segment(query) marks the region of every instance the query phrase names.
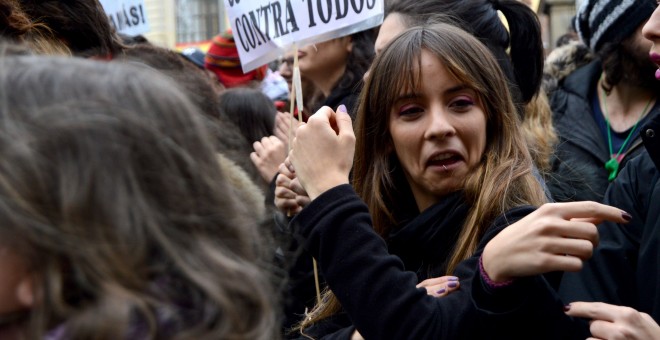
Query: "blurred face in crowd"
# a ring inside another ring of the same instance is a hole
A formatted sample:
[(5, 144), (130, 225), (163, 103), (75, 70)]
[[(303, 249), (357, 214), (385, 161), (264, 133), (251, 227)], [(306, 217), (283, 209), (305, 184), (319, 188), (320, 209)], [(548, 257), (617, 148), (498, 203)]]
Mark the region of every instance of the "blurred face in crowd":
[(292, 89), (293, 69), (293, 54), (288, 52), (284, 57), (278, 69), (280, 75), (287, 81), (289, 91), (293, 90)]
[(322, 43), (309, 45), (299, 49), (298, 56), (301, 75), (318, 85), (322, 84), (331, 80), (331, 82), (338, 80), (345, 71), (348, 57), (352, 50), (352, 38), (349, 36), (333, 39)]
[(389, 129), (394, 149), (421, 212), (448, 194), (461, 189), (467, 176), (474, 167), (480, 163), (486, 144), (486, 116), (476, 92), (454, 78), (440, 60), (424, 49), (421, 54), (421, 66), (424, 71), (419, 73), (421, 77), (418, 88), (400, 93), (389, 114)]

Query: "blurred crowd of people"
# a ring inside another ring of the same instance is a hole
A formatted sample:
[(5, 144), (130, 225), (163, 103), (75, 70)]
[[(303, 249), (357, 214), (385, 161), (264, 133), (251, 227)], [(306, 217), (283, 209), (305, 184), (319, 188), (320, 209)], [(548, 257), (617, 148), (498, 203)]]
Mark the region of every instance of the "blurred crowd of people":
[[(653, 0), (583, 0), (571, 29), (546, 57), (538, 18), (526, 3), (515, 0), (386, 0), (382, 26), (302, 47), (269, 64), (244, 73), (231, 29), (214, 36), (207, 53), (193, 48), (179, 52), (155, 45), (143, 37), (115, 33), (98, 0), (0, 0), (0, 339), (592, 339), (660, 339), (660, 130), (660, 10)], [(291, 104), (295, 58), (298, 62), (304, 105), (301, 110)]]

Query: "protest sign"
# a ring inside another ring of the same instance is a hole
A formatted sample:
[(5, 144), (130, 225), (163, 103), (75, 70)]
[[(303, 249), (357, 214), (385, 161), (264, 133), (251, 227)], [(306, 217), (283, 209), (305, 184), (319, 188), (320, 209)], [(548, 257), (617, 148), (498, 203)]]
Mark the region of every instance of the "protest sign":
[(146, 14), (144, 0), (100, 0), (111, 24), (116, 30), (118, 32), (130, 35), (137, 35), (149, 32), (150, 29)]
[(225, 4), (244, 72), (250, 71), (275, 59), (286, 52), (295, 42), (299, 47), (312, 43), (316, 43), (351, 34), (380, 25), (383, 20), (383, 0), (225, 0)]

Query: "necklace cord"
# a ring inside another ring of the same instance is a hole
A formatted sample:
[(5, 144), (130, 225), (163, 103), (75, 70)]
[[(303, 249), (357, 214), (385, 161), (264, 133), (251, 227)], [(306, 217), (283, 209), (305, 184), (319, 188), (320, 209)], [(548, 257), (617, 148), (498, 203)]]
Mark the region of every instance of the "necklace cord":
[[(603, 88), (602, 93), (603, 99), (602, 110), (604, 114), (607, 127), (607, 132), (609, 152), (609, 159), (605, 164), (605, 168), (608, 172), (608, 179), (611, 183), (617, 176), (619, 171), (619, 157), (625, 149), (629, 142), (639, 123), (646, 113), (650, 105), (654, 98), (653, 95), (649, 100), (637, 119), (617, 153), (618, 154), (614, 155), (612, 142), (610, 121), (607, 106), (607, 92)], [(603, 81), (603, 75), (601, 75), (601, 81)]]
[[(653, 100), (653, 97), (651, 97), (637, 119), (630, 132), (624, 141), (624, 142), (614, 158), (618, 160), (618, 158), (621, 154), (625, 148), (633, 134), (637, 126), (647, 111), (650, 105)], [(613, 152), (609, 115), (607, 107), (607, 97), (604, 89), (603, 92), (603, 110), (605, 114), (605, 118), (607, 125), (608, 145), (611, 158), (614, 153)]]

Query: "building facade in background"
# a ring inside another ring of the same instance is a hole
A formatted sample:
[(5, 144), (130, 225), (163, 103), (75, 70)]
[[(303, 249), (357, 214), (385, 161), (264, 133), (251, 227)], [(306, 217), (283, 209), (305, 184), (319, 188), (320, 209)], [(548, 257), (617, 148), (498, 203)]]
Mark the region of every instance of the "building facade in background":
[(145, 35), (149, 40), (158, 45), (173, 48), (194, 45), (204, 45), (217, 34), (229, 27), (224, 14), (224, 0), (144, 0), (147, 8), (147, 15), (150, 21), (151, 31)]
[[(171, 48), (181, 48), (192, 45), (200, 46), (204, 48), (215, 35), (229, 28), (224, 9), (224, 0), (144, 0), (151, 31), (145, 35), (152, 43)], [(539, 15), (543, 26), (544, 34), (544, 41), (548, 50), (552, 49), (557, 39), (567, 31), (571, 24), (571, 20), (582, 0), (523, 0), (539, 11)]]

